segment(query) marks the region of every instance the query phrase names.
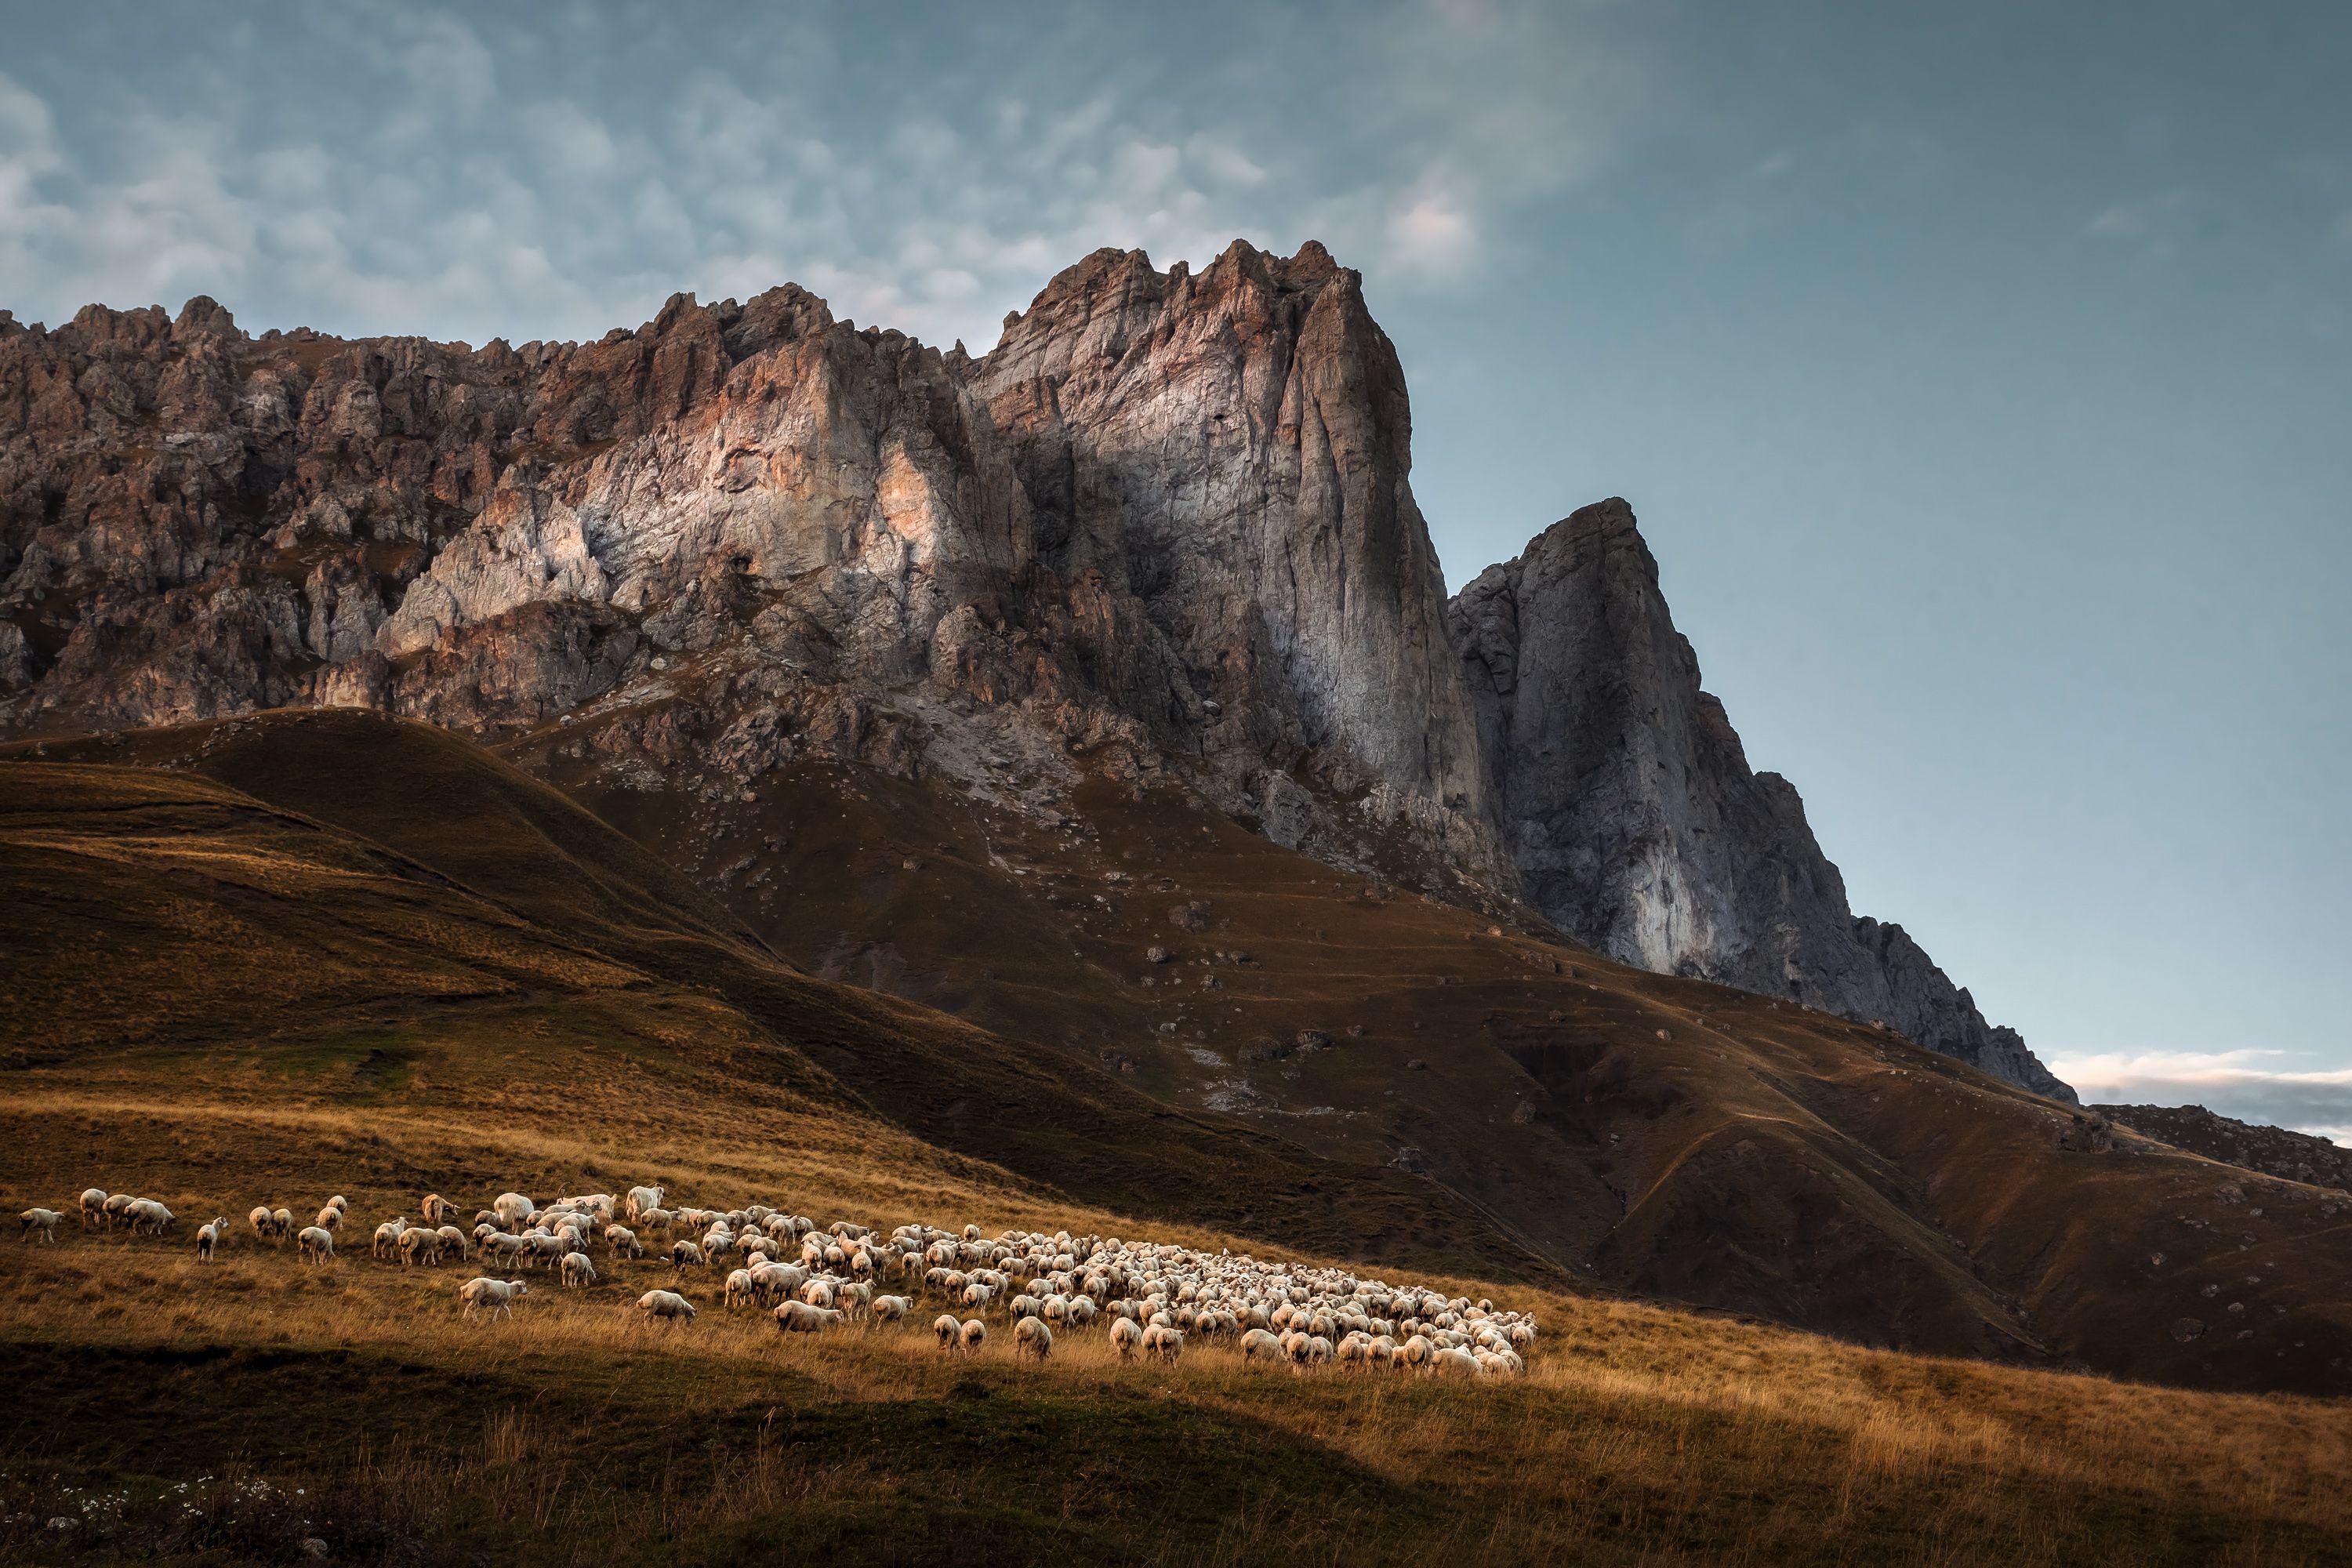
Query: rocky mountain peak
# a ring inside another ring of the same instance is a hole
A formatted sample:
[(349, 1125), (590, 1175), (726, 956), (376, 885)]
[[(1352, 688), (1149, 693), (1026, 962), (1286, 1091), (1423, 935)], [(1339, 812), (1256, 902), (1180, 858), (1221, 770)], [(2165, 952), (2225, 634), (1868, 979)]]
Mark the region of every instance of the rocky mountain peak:
[(1624, 962), (1731, 984), (1895, 1028), (1911, 1038), (2046, 1095), (2074, 1099), (2011, 1030), (1995, 1027), (1901, 928), (1853, 915), (1839, 870), (1820, 850), (1795, 788), (1777, 774), (1753, 773), (1723, 705), (1702, 688), (1696, 656), (1673, 622), (1631, 506), (1617, 497), (1578, 510), (1538, 537), (1519, 558), (1488, 568), (1451, 602), (1448, 617), (1475, 707), (1502, 842), (1529, 900), (1570, 936)]
[(599, 762), (616, 779), (732, 798), (796, 756), (834, 755), (1045, 806), (1080, 770), (1174, 777), (1280, 842), (1492, 905), (1522, 896), (1575, 937), (1622, 957), (1874, 1018), (2022, 1083), (2063, 1091), (1895, 927), (1854, 918), (1787, 784), (1753, 772), (1658, 595), (1655, 565), (1622, 500), (1579, 510), (1449, 601), (1411, 481), (1411, 408), (1396, 350), (1365, 307), (1360, 277), (1311, 241), (1287, 258), (1236, 241), (1200, 271), (1107, 248), (1055, 276), (981, 360), (835, 318), (823, 300), (787, 284), (742, 303), (673, 296), (649, 321), (587, 343), (463, 344), (243, 331), (209, 298), (165, 312), (86, 308), (65, 328), (0, 332), (0, 731), (45, 732), (163, 723), (299, 702), (372, 706), (494, 738), (594, 714)]

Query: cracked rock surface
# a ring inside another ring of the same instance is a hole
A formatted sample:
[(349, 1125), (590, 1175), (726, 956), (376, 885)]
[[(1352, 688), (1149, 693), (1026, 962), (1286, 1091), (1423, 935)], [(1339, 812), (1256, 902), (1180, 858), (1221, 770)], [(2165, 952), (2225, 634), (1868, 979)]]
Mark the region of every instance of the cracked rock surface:
[(1752, 773), (1657, 595), (1654, 570), (1622, 501), (1582, 510), (1449, 601), (1411, 484), (1411, 413), (1396, 351), (1365, 308), (1360, 278), (1311, 243), (1286, 258), (1236, 242), (1199, 273), (1105, 249), (1057, 275), (982, 359), (843, 321), (796, 286), (708, 306), (677, 295), (649, 323), (583, 344), (334, 340), (305, 330), (250, 336), (205, 298), (179, 312), (89, 307), (56, 330), (0, 319), (0, 734), (65, 733), (200, 720), (285, 704), (367, 705), (492, 739), (594, 719), (569, 746), (625, 784), (732, 795), (799, 756), (829, 756), (1001, 795), (1016, 772), (1047, 795), (1078, 763), (1118, 778), (1174, 777), (1278, 842), (1490, 908), (1523, 899), (1574, 937), (1618, 956), (1876, 1019), (2018, 1083), (2065, 1095), (2012, 1032), (1993, 1027), (1899, 928), (1853, 917), (1785, 781)]

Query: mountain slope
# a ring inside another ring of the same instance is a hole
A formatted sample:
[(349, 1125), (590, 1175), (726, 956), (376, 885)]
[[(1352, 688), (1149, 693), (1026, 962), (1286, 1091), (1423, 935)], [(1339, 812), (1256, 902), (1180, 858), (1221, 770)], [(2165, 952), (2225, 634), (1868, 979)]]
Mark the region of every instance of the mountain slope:
[(1795, 789), (1777, 773), (1752, 773), (1722, 704), (1702, 689), (1695, 653), (1675, 627), (1630, 506), (1613, 500), (1580, 510), (1536, 539), (1519, 559), (1489, 568), (1451, 601), (1448, 615), (1474, 700), (1505, 843), (1528, 900), (1564, 931), (1616, 959), (1658, 972), (1691, 974), (1895, 1027), (1913, 1040), (2040, 1093), (2072, 1103), (2075, 1095), (2034, 1058), (2014, 1030), (1994, 1027), (1901, 928), (1851, 914), (1840, 874), (1817, 846)]
[(10, 1001), (0, 1043), (24, 1067), (72, 1076), (93, 1055), (183, 1050), (268, 1029), (254, 1071), (280, 1055), (343, 1063), (352, 1073), (458, 1072), (477, 1050), (520, 1073), (543, 1039), (604, 1041), (678, 1076), (677, 1089), (731, 1099), (739, 1087), (771, 1086), (806, 1115), (900, 1129), (886, 1142), (987, 1160), (1023, 1183), (1150, 1216), (1224, 1225), (1367, 1258), (1478, 1266), (1497, 1279), (1557, 1273), (1439, 1188), (1394, 1171), (1316, 1156), (1264, 1131), (1161, 1105), (1101, 1073), (907, 1003), (801, 974), (778, 963), (638, 847), (573, 805), (451, 735), (420, 725), (349, 711), (283, 714), (43, 747), (37, 761), (17, 745), (0, 764), (0, 890), (9, 899)]
[[(982, 360), (835, 320), (823, 301), (787, 285), (742, 304), (674, 298), (653, 321), (588, 344), (468, 345), (240, 331), (220, 307), (83, 312), (55, 331), (0, 320), (0, 733), (65, 734), (300, 704), (372, 706), (494, 740), (569, 716), (599, 715), (597, 768), (615, 785), (692, 773), (713, 797), (740, 794), (803, 758), (828, 758), (994, 792), (1001, 757), (1039, 773), (1055, 763), (1183, 786), (1279, 843), (1497, 913), (1531, 896), (1548, 918), (1619, 956), (1886, 1019), (1929, 1045), (2046, 1093), (2064, 1092), (2011, 1032), (1994, 1030), (1898, 928), (1854, 921), (1784, 787), (1750, 776), (1647, 582), (1611, 570), (1591, 594), (1533, 592), (1529, 556), (1483, 579), (1449, 611), (1411, 480), (1411, 415), (1398, 357), (1365, 306), (1361, 279), (1313, 244), (1285, 259), (1237, 242), (1199, 273), (1106, 250), (1057, 275)], [(1563, 765), (1541, 738), (1601, 740), (1612, 750)], [(1676, 781), (1661, 795), (1637, 755)]]

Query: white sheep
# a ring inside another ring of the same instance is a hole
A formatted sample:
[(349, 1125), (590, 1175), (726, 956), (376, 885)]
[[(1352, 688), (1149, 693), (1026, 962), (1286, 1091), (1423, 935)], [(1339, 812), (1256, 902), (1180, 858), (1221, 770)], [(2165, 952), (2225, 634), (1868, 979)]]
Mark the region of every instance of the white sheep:
[(622, 1211), (632, 1223), (643, 1223), (648, 1212), (659, 1210), (666, 1197), (665, 1189), (656, 1185), (640, 1185), (630, 1189), (625, 1199)]
[(573, 1251), (562, 1256), (560, 1266), (562, 1283), (568, 1288), (579, 1288), (595, 1283), (598, 1277), (590, 1258), (583, 1252)]
[(296, 1238), (301, 1257), (307, 1261), (316, 1264), (323, 1264), (332, 1260), (334, 1254), (333, 1235), (327, 1228), (314, 1226), (302, 1228)]
[(372, 1256), (377, 1258), (396, 1258), (399, 1254), (401, 1237), (408, 1227), (404, 1215), (380, 1224), (373, 1236), (371, 1247)]
[(1144, 1330), (1131, 1318), (1122, 1316), (1112, 1320), (1108, 1336), (1110, 1345), (1121, 1360), (1130, 1360), (1140, 1347)]
[(604, 1238), (616, 1257), (625, 1256), (639, 1258), (644, 1257), (644, 1247), (634, 1232), (617, 1223), (604, 1226)]
[(780, 1331), (814, 1333), (844, 1321), (845, 1314), (838, 1310), (815, 1306), (803, 1301), (785, 1301), (775, 1310), (775, 1319)]
[(1166, 1325), (1155, 1323), (1143, 1328), (1140, 1343), (1144, 1353), (1171, 1363), (1181, 1357), (1184, 1338), (1183, 1332)]
[(105, 1206), (110, 1197), (104, 1190), (93, 1187), (83, 1190), (79, 1198), (80, 1221), (85, 1228), (96, 1229), (104, 1227), (107, 1217)]
[(1285, 1351), (1281, 1341), (1272, 1332), (1265, 1329), (1254, 1328), (1243, 1335), (1240, 1347), (1245, 1363), (1267, 1360), (1279, 1362), (1285, 1359)]
[(436, 1228), (453, 1222), (457, 1214), (456, 1205), (437, 1194), (427, 1194), (420, 1204), (420, 1212), (425, 1224)]
[(503, 1312), (511, 1317), (512, 1301), (529, 1293), (526, 1283), (519, 1279), (499, 1280), (489, 1277), (478, 1277), (466, 1282), (458, 1291), (464, 1305), (461, 1317), (470, 1319), (478, 1307), (489, 1307), (492, 1319)]
[(446, 1254), (452, 1254), (459, 1260), (465, 1260), (469, 1255), (470, 1249), (466, 1233), (454, 1225), (444, 1224), (435, 1232), (440, 1239), (442, 1251)]
[(675, 1291), (657, 1289), (646, 1292), (638, 1299), (636, 1305), (647, 1324), (659, 1321), (674, 1325), (693, 1321), (698, 1315), (697, 1309), (686, 1298)]
[(176, 1224), (176, 1217), (165, 1205), (155, 1200), (141, 1198), (135, 1200), (126, 1207), (125, 1213), (131, 1228), (134, 1234), (163, 1235)]
[(723, 1304), (729, 1310), (756, 1304), (760, 1294), (759, 1284), (749, 1268), (739, 1268), (730, 1272), (725, 1279), (722, 1297)]
[(707, 1268), (708, 1264), (702, 1250), (698, 1245), (691, 1241), (678, 1240), (671, 1247), (670, 1259), (674, 1269), (681, 1271), (688, 1267)]
[(1479, 1363), (1469, 1352), (1452, 1348), (1440, 1348), (1432, 1352), (1429, 1363), (1431, 1373), (1438, 1376), (1477, 1378), (1482, 1372)]
[(961, 1322), (953, 1314), (941, 1314), (936, 1318), (932, 1326), (940, 1346), (943, 1351), (956, 1349), (959, 1343), (961, 1328)]
[(538, 1213), (537, 1206), (530, 1197), (518, 1193), (507, 1192), (494, 1200), (492, 1209), (501, 1224), (510, 1230), (518, 1230), (532, 1222)]
[(226, 1238), (228, 1222), (225, 1216), (216, 1216), (212, 1221), (197, 1229), (194, 1238), (197, 1258), (200, 1263), (212, 1260), (217, 1248)]
[(872, 1317), (878, 1321), (899, 1321), (907, 1316), (913, 1305), (911, 1300), (904, 1296), (880, 1295), (874, 1298), (869, 1308)]
[(1050, 1328), (1042, 1318), (1034, 1315), (1022, 1318), (1015, 1326), (1013, 1333), (1015, 1354), (1034, 1355), (1041, 1363), (1047, 1359), (1052, 1350), (1053, 1339)]
[(101, 1213), (105, 1226), (109, 1228), (121, 1228), (130, 1226), (129, 1212), (131, 1205), (139, 1200), (133, 1194), (119, 1193), (105, 1197), (101, 1205)]
[(961, 1351), (967, 1353), (976, 1352), (983, 1346), (987, 1336), (986, 1326), (981, 1319), (976, 1317), (962, 1323), (959, 1335), (959, 1344)]
[(441, 1239), (438, 1231), (419, 1227), (408, 1227), (397, 1238), (396, 1249), (401, 1263), (404, 1268), (419, 1264), (437, 1267), (440, 1261)]
[(267, 1240), (274, 1239), (277, 1235), (272, 1211), (265, 1205), (252, 1209), (248, 1215), (248, 1224), (257, 1238)]
[(20, 1213), (20, 1242), (28, 1240), (37, 1230), (45, 1243), (54, 1243), (56, 1229), (65, 1217), (60, 1212), (34, 1206)]

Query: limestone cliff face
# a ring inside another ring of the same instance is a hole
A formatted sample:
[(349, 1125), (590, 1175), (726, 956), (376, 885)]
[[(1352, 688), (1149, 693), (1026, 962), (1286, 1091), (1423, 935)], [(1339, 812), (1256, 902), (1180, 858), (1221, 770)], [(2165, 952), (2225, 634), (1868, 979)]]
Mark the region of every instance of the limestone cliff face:
[(561, 720), (593, 704), (626, 707), (612, 765), (731, 793), (803, 749), (1051, 795), (1076, 753), (1126, 774), (1171, 771), (1282, 840), (1353, 863), (1400, 830), (1440, 875), (1496, 876), (1471, 714), (1444, 641), (1444, 584), (1408, 482), (1410, 419), (1397, 356), (1363, 306), (1360, 279), (1313, 245), (1286, 260), (1237, 243), (1198, 276), (1108, 250), (1061, 274), (983, 361), (835, 321), (822, 301), (788, 286), (742, 305), (674, 299), (653, 322), (588, 345), (469, 346), (243, 332), (209, 300), (180, 315), (91, 308), (55, 332), (0, 324), (0, 725), (17, 731), (161, 723), (295, 701), (371, 705), (492, 736)]
[(54, 331), (0, 319), (0, 733), (163, 724), (299, 702), (376, 707), (493, 738), (551, 726), (619, 783), (735, 798), (799, 755), (835, 755), (1050, 811), (1083, 767), (1125, 778), (1172, 774), (1282, 842), (1487, 903), (1522, 896), (1574, 935), (1616, 955), (1875, 1018), (2019, 1082), (2062, 1093), (2011, 1032), (1993, 1029), (1898, 928), (1854, 919), (1786, 783), (1753, 773), (1657, 595), (1654, 570), (1622, 502), (1585, 510), (1448, 603), (1410, 481), (1411, 416), (1398, 356), (1364, 306), (1360, 279), (1312, 243), (1287, 259), (1236, 243), (1200, 273), (1103, 250), (1056, 277), (982, 360), (844, 321), (797, 287), (706, 307), (679, 295), (649, 323), (587, 344), (469, 345), (243, 331), (207, 299), (181, 311), (86, 310)]
[(1577, 939), (1629, 963), (1728, 984), (1890, 1026), (1917, 1041), (2044, 1094), (2074, 1099), (2010, 1029), (1994, 1027), (1900, 927), (1852, 915), (1839, 871), (1820, 851), (1795, 789), (1779, 774), (1752, 773), (1720, 702), (1702, 689), (1695, 654), (1674, 626), (1631, 508), (1616, 499), (1580, 510), (1535, 540), (1519, 559), (1490, 568), (1454, 598), (1448, 612), (1475, 707), (1503, 843), (1532, 904)]
[(1475, 858), (1483, 784), (1469, 705), (1445, 656), (1444, 578), (1408, 481), (1412, 420), (1395, 350), (1365, 310), (1360, 278), (1311, 242), (1287, 261), (1236, 244), (1195, 278), (1181, 265), (1157, 274), (1139, 253), (1101, 252), (1055, 279), (973, 373), (1031, 496), (1040, 560), (1057, 581), (1103, 579), (1150, 620), (1171, 681), (1161, 722), (1242, 799), (1255, 804), (1276, 836), (1296, 842), (1303, 829), (1300, 776), (1328, 795), (1370, 795), (1376, 816), (1406, 816)]

